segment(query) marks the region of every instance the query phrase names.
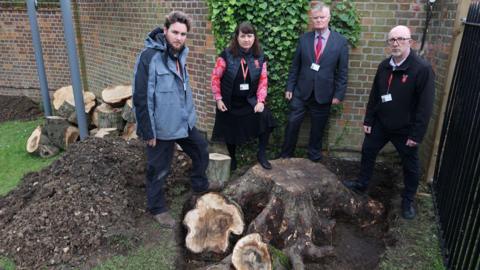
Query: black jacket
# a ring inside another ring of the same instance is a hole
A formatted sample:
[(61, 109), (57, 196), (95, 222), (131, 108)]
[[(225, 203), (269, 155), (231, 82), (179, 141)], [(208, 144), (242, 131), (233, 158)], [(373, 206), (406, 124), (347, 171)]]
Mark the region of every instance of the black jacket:
[(251, 83), (250, 88), (248, 95), (247, 100), (253, 108), (257, 103), (257, 97), (256, 95), (261, 74), (263, 65), (265, 61), (264, 55), (262, 54), (256, 59), (251, 52), (247, 53), (240, 52), (240, 56), (235, 56), (231, 53), (230, 49), (225, 49), (220, 56), (225, 60), (226, 64), (226, 69), (222, 77), (221, 82), (221, 91), (222, 99), (226, 107), (229, 109), (231, 108), (231, 99), (232, 93), (234, 86), (234, 81), (240, 68), (240, 64), (242, 57), (245, 58), (248, 68)]
[[(408, 138), (418, 143), (421, 142), (426, 132), (433, 108), (434, 94), (434, 74), (430, 64), (411, 51), (408, 57), (402, 64), (393, 71), (393, 67), (389, 64), (390, 58), (386, 59), (380, 63), (374, 80), (366, 110), (364, 125), (369, 126), (379, 124), (389, 132), (408, 135)], [(392, 101), (382, 103), (381, 96), (387, 94), (389, 77), (392, 76), (389, 93), (391, 94)]]

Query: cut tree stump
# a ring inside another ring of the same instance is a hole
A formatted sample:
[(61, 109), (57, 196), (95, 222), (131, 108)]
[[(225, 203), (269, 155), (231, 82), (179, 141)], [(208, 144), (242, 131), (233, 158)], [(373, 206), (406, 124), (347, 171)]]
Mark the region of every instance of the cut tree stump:
[[(321, 244), (317, 239), (333, 239), (334, 228), (336, 223), (333, 217), (334, 214), (343, 213), (361, 226), (366, 226), (380, 221), (384, 211), (383, 204), (358, 195), (345, 188), (335, 175), (327, 169), (324, 165), (307, 160), (294, 158), (277, 160), (272, 161), (273, 170), (265, 170), (258, 165), (254, 166), (242, 176), (231, 183), (223, 190), (223, 194), (240, 205), (245, 215), (245, 219), (249, 223), (247, 233), (259, 233), (263, 240), (281, 250), (288, 256), (292, 265), (295, 270), (305, 269), (304, 259), (316, 260), (335, 254), (333, 246)], [(210, 226), (216, 226), (213, 222)]]
[(51, 157), (59, 153), (59, 148), (53, 145), (52, 143), (45, 134), (43, 134), (41, 126), (38, 126), (32, 133), (30, 137), (28, 138), (26, 148), (27, 152), (31, 154), (37, 155), (43, 158)]
[[(70, 118), (76, 120), (75, 104), (73, 92), (73, 88), (70, 84), (69, 86), (63, 87), (55, 91), (53, 95), (53, 105), (57, 115), (68, 119)], [(94, 93), (88, 92), (83, 92), (83, 96), (85, 109), (85, 113), (88, 114), (96, 104), (96, 99)]]
[(119, 86), (114, 86), (108, 87), (103, 90), (101, 95), (103, 102), (108, 104), (112, 106), (113, 107), (119, 107), (124, 105), (125, 101), (125, 100), (129, 99), (132, 95), (132, 89), (131, 85), (117, 85)]
[(198, 253), (206, 251), (212, 251), (216, 253), (225, 253), (229, 245), (229, 240), (230, 232), (240, 236), (244, 229), (244, 224), (242, 211), (236, 205), (231, 203), (224, 197), (218, 193), (210, 192), (200, 197), (197, 201), (194, 209), (190, 210), (184, 217), (183, 224), (187, 227), (188, 231), (185, 242), (188, 249), (194, 253)]
[(132, 100), (131, 98), (126, 101), (124, 106), (122, 110), (122, 118), (129, 123), (135, 123), (136, 121), (134, 113), (132, 107)]
[(122, 117), (122, 108), (114, 108), (109, 105), (105, 103), (103, 103), (96, 107), (94, 113), (93, 121), (95, 125), (99, 128), (115, 128), (121, 131), (123, 130), (125, 125), (124, 120)]
[(229, 180), (230, 174), (230, 165), (231, 159), (229, 156), (217, 153), (209, 153), (209, 162), (206, 173), (210, 183), (217, 183), (223, 188)]
[(237, 270), (271, 270), (272, 268), (271, 260), (267, 245), (262, 240), (261, 236), (257, 233), (253, 233), (246, 236), (240, 239), (236, 244), (233, 250), (232, 257), (232, 263)]
[(65, 118), (56, 116), (47, 116), (45, 121), (45, 125), (43, 129), (45, 134), (52, 143), (54, 145), (61, 149), (65, 149), (71, 144), (77, 141), (79, 137), (79, 129), (71, 125)]

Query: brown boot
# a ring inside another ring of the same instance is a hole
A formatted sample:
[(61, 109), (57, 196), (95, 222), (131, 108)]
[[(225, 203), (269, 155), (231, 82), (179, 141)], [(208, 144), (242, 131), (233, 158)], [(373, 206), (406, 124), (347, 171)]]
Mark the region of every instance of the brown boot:
[(161, 227), (166, 228), (174, 228), (178, 225), (177, 224), (176, 220), (172, 217), (168, 211), (158, 214), (154, 215), (153, 217), (158, 223)]

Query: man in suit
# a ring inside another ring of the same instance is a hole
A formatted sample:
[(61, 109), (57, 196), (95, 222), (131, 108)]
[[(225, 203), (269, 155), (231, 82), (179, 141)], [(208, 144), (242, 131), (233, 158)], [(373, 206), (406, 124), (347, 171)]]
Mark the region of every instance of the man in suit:
[(307, 109), (311, 112), (311, 127), (308, 148), (308, 158), (313, 161), (319, 161), (322, 157), (321, 149), (324, 129), (329, 115), (331, 104), (338, 104), (343, 100), (347, 85), (348, 63), (348, 44), (346, 39), (339, 33), (329, 29), (330, 13), (330, 8), (324, 4), (320, 2), (310, 11), (314, 30), (304, 34), (300, 37), (290, 70), (285, 94), (285, 98), (289, 101), (290, 111), (280, 158), (289, 158), (293, 156), (297, 141), (300, 127)]

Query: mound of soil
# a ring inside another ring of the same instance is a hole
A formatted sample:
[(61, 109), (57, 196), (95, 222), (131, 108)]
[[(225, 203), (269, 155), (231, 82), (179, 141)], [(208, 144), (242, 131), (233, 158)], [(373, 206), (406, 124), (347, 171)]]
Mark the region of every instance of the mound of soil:
[(37, 118), (43, 115), (42, 114), (39, 104), (27, 97), (23, 96), (8, 96), (0, 95), (0, 123), (2, 122), (14, 120), (29, 120)]
[[(104, 254), (111, 255), (116, 253), (114, 242), (119, 239), (125, 239), (131, 243), (138, 244), (144, 232), (137, 226), (141, 219), (145, 219), (145, 195), (144, 191), (145, 163), (144, 145), (136, 139), (128, 142), (120, 139), (107, 139), (89, 138), (84, 141), (73, 144), (62, 157), (41, 171), (26, 175), (19, 187), (0, 200), (0, 255), (14, 259), (18, 267), (30, 269), (38, 269), (42, 268), (57, 269), (68, 267), (85, 267), (92, 258)], [(172, 166), (173, 171), (167, 182), (175, 178), (185, 178), (188, 160), (177, 153)]]

